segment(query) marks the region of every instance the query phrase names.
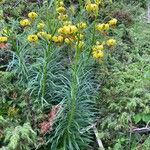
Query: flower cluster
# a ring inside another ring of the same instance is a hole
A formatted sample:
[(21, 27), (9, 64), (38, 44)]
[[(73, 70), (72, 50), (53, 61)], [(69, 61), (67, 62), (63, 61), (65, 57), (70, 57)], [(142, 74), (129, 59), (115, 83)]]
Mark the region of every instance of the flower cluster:
[(105, 42), (99, 43), (101, 42), (96, 42), (96, 46), (95, 44), (92, 49), (93, 50), (93, 54), (92, 52), (93, 55), (93, 58), (98, 59), (102, 59), (104, 56), (104, 49), (105, 47), (112, 48), (116, 45), (116, 40), (114, 39), (110, 39)]
[[(56, 11), (58, 14), (58, 19), (61, 20), (59, 28), (56, 31), (54, 35), (51, 34), (46, 32), (45, 30), (46, 28), (46, 24), (42, 21), (38, 23), (37, 22), (36, 28), (37, 26), (37, 33), (29, 35), (28, 36), (27, 38), (29, 42), (34, 43), (38, 42), (40, 39), (50, 41), (56, 43), (57, 45), (64, 44), (64, 43), (73, 47), (77, 49), (83, 49), (85, 45), (84, 41), (84, 37), (85, 33), (84, 31), (87, 27), (87, 23), (85, 22), (79, 22), (75, 24), (71, 23), (73, 22), (69, 20), (65, 6), (63, 1), (62, 0), (56, 3)], [(104, 49), (113, 48), (116, 44), (116, 40), (111, 38), (110, 39), (106, 38), (109, 39), (104, 41), (106, 42), (99, 43), (101, 42), (96, 42), (96, 46), (95, 44), (92, 48), (92, 52), (93, 58), (97, 59), (101, 59), (105, 56), (105, 52)], [(96, 25), (96, 29), (102, 33), (107, 33), (110, 29), (115, 27), (117, 24), (117, 19), (113, 18), (106, 23), (100, 23)], [(95, 3), (87, 3), (85, 8), (90, 14), (95, 13), (99, 10), (99, 7), (102, 1), (97, 0)], [(32, 12), (28, 14), (29, 19), (33, 21), (34, 20), (37, 18), (38, 14)], [(27, 19), (24, 21), (24, 25), (26, 26), (30, 24), (32, 22)]]
[(23, 27), (27, 27), (27, 26), (31, 25), (32, 22), (38, 17), (37, 13), (33, 12), (29, 12), (31, 13), (28, 13), (28, 19), (24, 19), (20, 21), (20, 25)]
[(98, 14), (99, 6), (97, 3), (93, 3), (89, 2), (91, 3), (87, 3), (85, 7), (88, 13), (93, 15), (97, 14), (96, 15)]
[(59, 1), (61, 2), (57, 2), (57, 6), (56, 10), (58, 14), (58, 19), (62, 21), (66, 21), (68, 19), (68, 15), (66, 13), (66, 9), (63, 1)]
[(98, 23), (100, 24), (96, 25), (96, 29), (102, 33), (107, 33), (107, 32), (110, 28), (111, 27), (115, 27), (117, 24), (117, 19), (114, 18), (112, 19), (107, 23)]
[(79, 23), (75, 25), (74, 25), (70, 23), (68, 25), (64, 25), (64, 26), (59, 28), (58, 31), (58, 32), (64, 39), (64, 41), (65, 43), (70, 45), (71, 44), (75, 43), (76, 47), (77, 48), (82, 49), (84, 46), (84, 42), (83, 40), (84, 36), (82, 32), (87, 26), (87, 24), (83, 22), (81, 22)]

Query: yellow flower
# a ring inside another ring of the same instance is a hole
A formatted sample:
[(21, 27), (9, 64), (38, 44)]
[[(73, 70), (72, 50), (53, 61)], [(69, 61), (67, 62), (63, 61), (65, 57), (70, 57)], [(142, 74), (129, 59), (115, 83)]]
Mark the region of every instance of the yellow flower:
[(108, 22), (110, 26), (116, 26), (117, 22), (117, 19), (114, 18), (112, 19)]
[(104, 27), (105, 32), (107, 30), (109, 30), (109, 24), (105, 24)]
[(96, 4), (99, 5), (102, 3), (102, 0), (95, 0)]
[(83, 48), (85, 45), (84, 41), (80, 41), (75, 44), (77, 44), (77, 48), (82, 49), (83, 49)]
[(47, 34), (46, 37), (47, 40), (51, 40), (52, 39), (52, 35), (51, 34)]
[(47, 33), (45, 32), (38, 32), (37, 35), (39, 38), (46, 38), (47, 37)]
[(37, 18), (38, 17), (37, 13), (33, 12), (29, 12), (31, 13), (28, 13), (28, 17), (33, 20)]
[(53, 36), (52, 39), (55, 43), (62, 43), (64, 39), (63, 36)]
[(73, 23), (70, 21), (67, 21), (63, 22), (63, 25), (71, 25)]
[(98, 24), (96, 27), (97, 30), (101, 32), (104, 31), (109, 30), (109, 24), (103, 24), (105, 23), (101, 24)]
[(110, 39), (106, 42), (107, 46), (112, 47), (116, 45), (116, 40), (114, 39)]
[(104, 41), (102, 42), (97, 41), (96, 44), (97, 45), (103, 45), (103, 47), (106, 43)]
[(70, 44), (73, 42), (73, 39), (69, 38), (65, 38), (64, 42), (65, 40), (65, 43)]
[(44, 23), (39, 23), (37, 26), (38, 29), (40, 30), (44, 29), (45, 25)]
[(74, 25), (67, 25), (69, 26), (64, 26), (62, 31), (64, 31), (61, 33), (66, 34), (73, 34), (77, 32), (78, 30), (76, 26)]
[(96, 12), (94, 13), (98, 12), (98, 6), (99, 5), (90, 3), (86, 5), (86, 9), (89, 13), (92, 12)]
[(62, 7), (59, 7), (55, 10), (59, 13), (65, 13), (66, 11), (65, 7), (61, 6)]
[(100, 59), (104, 57), (104, 52), (100, 50), (96, 50), (98, 51), (93, 51), (93, 57), (97, 59)]
[(59, 14), (58, 19), (64, 21), (68, 19), (68, 15), (66, 14)]
[(59, 6), (64, 6), (64, 2), (62, 1), (60, 1), (59, 4)]
[(78, 23), (77, 26), (78, 28), (82, 30), (86, 28), (87, 26), (88, 25), (84, 22), (80, 22), (82, 23)]
[(23, 27), (29, 26), (31, 23), (28, 19), (25, 19), (20, 21), (20, 25)]
[(1, 37), (0, 38), (0, 43), (6, 43), (8, 40), (8, 38), (3, 36)]
[(97, 45), (93, 47), (93, 51), (103, 51), (104, 50), (104, 46), (101, 44), (102, 45)]
[(59, 28), (58, 31), (59, 34), (62, 34), (63, 32), (63, 28)]
[(38, 36), (33, 34), (34, 35), (28, 35), (27, 39), (28, 39), (29, 42), (37, 42), (38, 40)]

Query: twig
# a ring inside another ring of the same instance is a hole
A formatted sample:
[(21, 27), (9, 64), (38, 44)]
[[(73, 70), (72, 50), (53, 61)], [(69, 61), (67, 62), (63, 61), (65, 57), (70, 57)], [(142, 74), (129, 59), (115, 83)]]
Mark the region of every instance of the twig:
[(105, 150), (104, 146), (103, 145), (101, 140), (98, 135), (98, 131), (96, 127), (94, 126), (93, 128), (97, 141), (99, 148), (99, 150)]
[(141, 128), (135, 128), (130, 131), (134, 132), (141, 133), (147, 132), (150, 132), (150, 127), (145, 127)]

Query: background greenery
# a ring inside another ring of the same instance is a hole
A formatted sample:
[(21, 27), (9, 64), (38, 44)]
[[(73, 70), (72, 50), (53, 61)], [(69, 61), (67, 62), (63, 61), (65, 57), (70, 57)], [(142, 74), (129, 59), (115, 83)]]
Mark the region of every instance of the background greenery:
[[(105, 149), (120, 150), (150, 150), (150, 137), (149, 132), (131, 132), (136, 128), (140, 128), (148, 126), (150, 121), (150, 61), (149, 57), (150, 53), (150, 30), (146, 20), (147, 6), (147, 1), (145, 0), (132, 1), (122, 0), (116, 1), (112, 4), (107, 6), (105, 11), (102, 14), (106, 20), (105, 16), (118, 18), (119, 23), (117, 29), (114, 30), (114, 34), (117, 39), (118, 46), (108, 54), (107, 60), (100, 64), (90, 61), (90, 66), (86, 66), (77, 73), (82, 91), (81, 90), (77, 98), (78, 102), (82, 101), (82, 98), (93, 99), (93, 97), (88, 97), (94, 93), (96, 96), (96, 105), (98, 112), (96, 115), (97, 121), (98, 137), (101, 139)], [(34, 77), (38, 74), (39, 79), (42, 75), (42, 68), (44, 61), (42, 59), (43, 53), (36, 53), (37, 49), (31, 53), (41, 58), (38, 64), (34, 64), (31, 69), (28, 65), (29, 79), (29, 84), (24, 84), (26, 81), (26, 67), (24, 67), (24, 63), (19, 63), (19, 61), (13, 61), (13, 64), (9, 64), (9, 68), (13, 67), (14, 71), (10, 72), (6, 69), (7, 65), (15, 57), (12, 53), (0, 50), (0, 56), (5, 59), (0, 59), (0, 117), (0, 131), (0, 146), (7, 146), (11, 149), (16, 149), (15, 144), (20, 144), (19, 150), (22, 149), (31, 149), (36, 146), (36, 143), (42, 143), (42, 138), (37, 138), (37, 123), (46, 116), (45, 115), (49, 110), (45, 107), (44, 112), (40, 109), (37, 110), (39, 103), (36, 99), (40, 94), (38, 91), (40, 85)], [(60, 134), (52, 135), (53, 145), (55, 145), (55, 141), (62, 143), (63, 132), (66, 125), (67, 116), (67, 112), (69, 112), (70, 104), (65, 103), (70, 94), (67, 90), (71, 87), (70, 83), (71, 79), (70, 75), (71, 69), (65, 73), (65, 76), (58, 76), (64, 68), (59, 65), (59, 60), (63, 58), (53, 59), (61, 49), (59, 49), (53, 54), (48, 72), (51, 73), (47, 76), (53, 77), (54, 81), (61, 81), (57, 87), (53, 86), (53, 83), (47, 86), (52, 90), (48, 91), (44, 95), (50, 104), (57, 104), (56, 101), (59, 102), (62, 97), (64, 98), (64, 104), (68, 106), (65, 112), (64, 118), (60, 117), (56, 123), (59, 127), (56, 131)], [(5, 26), (18, 33), (19, 32), (16, 25), (17, 23), (16, 19), (25, 16), (27, 12), (35, 10), (41, 7), (35, 1), (19, 1), (15, 0), (9, 1), (6, 0), (3, 11), (0, 12), (1, 16), (5, 16), (7, 22), (11, 22), (11, 28), (9, 23)], [(93, 130), (86, 136), (77, 135), (79, 126), (73, 122), (70, 126), (73, 133), (77, 140), (73, 139), (78, 144), (84, 147), (84, 146), (80, 139), (87, 140), (87, 136), (92, 140), (94, 139), (94, 142), (86, 141), (97, 150), (98, 148), (97, 141), (93, 132)], [(22, 60), (22, 56), (30, 56), (31, 52), (30, 50), (24, 51), (25, 42), (18, 50), (17, 56), (18, 60)], [(88, 118), (91, 111), (82, 116), (82, 128), (85, 128), (84, 123), (93, 121)], [(76, 114), (77, 119), (87, 105), (83, 105)], [(60, 91), (65, 82), (65, 88), (59, 93), (59, 97), (55, 97), (55, 93), (50, 91)], [(41, 149), (50, 149), (51, 144), (47, 146), (43, 144)], [(66, 61), (63, 59), (63, 65), (67, 68), (69, 67)], [(28, 94), (31, 89), (34, 89), (32, 97)], [(100, 87), (98, 94), (93, 91), (98, 87)], [(89, 71), (93, 66), (95, 67), (94, 71)], [(46, 140), (51, 138), (51, 136), (45, 136)], [(58, 65), (60, 72), (56, 72), (56, 67), (58, 70)], [(93, 112), (90, 117), (96, 116)], [(76, 107), (81, 107), (79, 102)], [(79, 1), (71, 1), (76, 4)], [(53, 96), (55, 101), (51, 103)], [(99, 82), (95, 82), (95, 77)], [(61, 148), (61, 144), (57, 146), (61, 149)], [(41, 8), (41, 14), (44, 9)], [(66, 1), (67, 5), (70, 1)], [(77, 120), (79, 124), (81, 120)], [(53, 106), (48, 105), (48, 108)], [(79, 96), (84, 95), (83, 98)], [(31, 122), (29, 124), (24, 122)], [(1, 25), (4, 25), (2, 21)], [(93, 103), (91, 105), (96, 106)], [(17, 38), (22, 38), (22, 36)]]

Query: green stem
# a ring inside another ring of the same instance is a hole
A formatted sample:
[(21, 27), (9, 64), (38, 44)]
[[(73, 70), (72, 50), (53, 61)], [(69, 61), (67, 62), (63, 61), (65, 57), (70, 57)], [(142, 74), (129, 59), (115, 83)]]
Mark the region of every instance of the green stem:
[[(94, 28), (93, 26), (93, 32), (91, 45), (93, 45), (95, 43), (96, 37), (95, 38), (96, 33), (96, 29), (95, 28), (96, 22), (94, 20), (94, 26), (93, 24)], [(90, 46), (90, 51), (88, 55), (87, 61), (88, 61), (92, 53), (92, 48)]]
[[(80, 49), (78, 48), (77, 47), (75, 56), (75, 60), (73, 64), (73, 65), (72, 69), (73, 68), (71, 73), (72, 75), (71, 91), (71, 109), (69, 113), (69, 119), (67, 129), (67, 133), (68, 133), (67, 135), (69, 136), (69, 133), (68, 132), (72, 123), (75, 113), (76, 109), (76, 100), (78, 85), (77, 78), (78, 66), (80, 54)], [(66, 137), (65, 138), (66, 140)]]
[(42, 107), (43, 105), (43, 101), (45, 96), (46, 90), (47, 75), (47, 68), (50, 56), (48, 56), (52, 54), (50, 52), (51, 48), (49, 43), (48, 48), (45, 49), (44, 54), (44, 61), (43, 74), (42, 87), (41, 91), (42, 93)]
[(47, 60), (44, 64), (43, 71), (43, 75), (42, 88), (42, 98), (46, 97), (45, 96), (46, 86), (47, 72)]

